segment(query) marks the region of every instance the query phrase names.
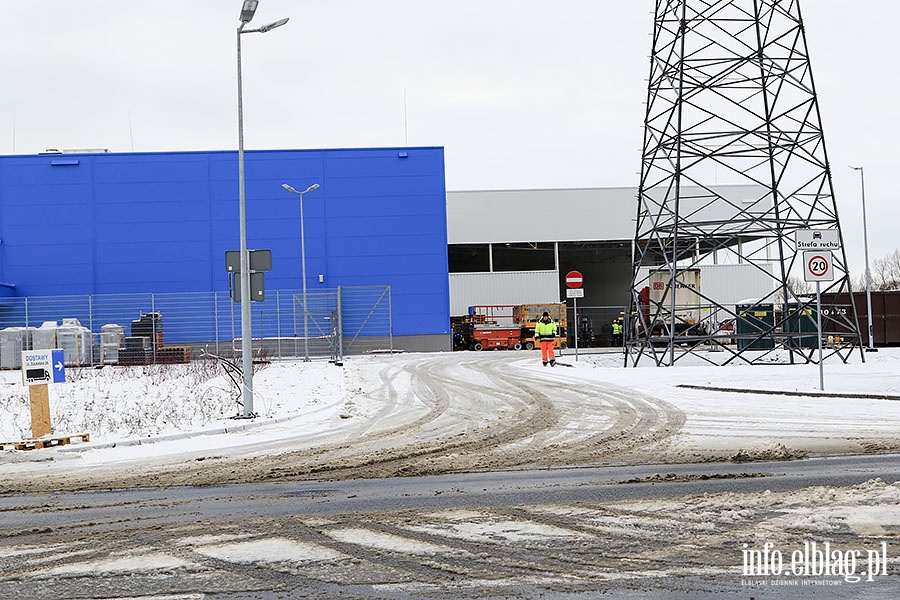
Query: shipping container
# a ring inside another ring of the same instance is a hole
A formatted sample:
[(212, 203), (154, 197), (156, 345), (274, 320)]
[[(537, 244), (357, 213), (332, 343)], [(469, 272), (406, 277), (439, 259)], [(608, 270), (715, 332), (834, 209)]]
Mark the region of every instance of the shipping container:
[[(674, 308), (678, 321), (689, 324), (698, 323), (701, 317), (701, 309), (702, 301), (699, 295), (701, 288), (701, 278), (700, 269), (678, 270), (674, 287)], [(655, 306), (659, 304), (666, 315), (671, 308), (673, 299), (671, 289), (671, 271), (664, 269), (650, 271), (649, 282), (651, 303)]]
[[(872, 331), (875, 346), (900, 346), (900, 291), (871, 291), (872, 307)], [(823, 317), (845, 317), (851, 321), (852, 309), (849, 295), (845, 293), (836, 295), (822, 293), (822, 306), (831, 306), (828, 310), (842, 314), (836, 315), (828, 315), (823, 307)], [(853, 292), (853, 302), (856, 306), (858, 327), (862, 337), (860, 341), (862, 345), (868, 345), (869, 341), (868, 332), (868, 317), (867, 296), (865, 292)], [(849, 336), (854, 333), (847, 326), (845, 332), (838, 329), (837, 333)]]

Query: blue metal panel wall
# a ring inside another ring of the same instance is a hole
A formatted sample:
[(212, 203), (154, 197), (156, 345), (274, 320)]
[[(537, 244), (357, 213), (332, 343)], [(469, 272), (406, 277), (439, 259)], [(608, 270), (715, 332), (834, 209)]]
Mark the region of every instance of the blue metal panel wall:
[(93, 253), (93, 177), (91, 164), (79, 164), (77, 160), (59, 161), (60, 166), (52, 166), (49, 157), (5, 158), (0, 176), (3, 191), (0, 200), (0, 281), (17, 285), (17, 295), (28, 293), (38, 295), (67, 294), (72, 281), (84, 282), (88, 289), (94, 284)]
[[(223, 253), (239, 249), (237, 152), (192, 152), (15, 156), (0, 157), (0, 282), (15, 285), (15, 296), (45, 296), (83, 294), (157, 293), (228, 290)], [(299, 207), (298, 197), (280, 187), (283, 182), (301, 190), (316, 182), (322, 187), (303, 197), (308, 290), (365, 285), (391, 286), (395, 335), (449, 334), (449, 290), (443, 150), (439, 148), (368, 149), (251, 151), (245, 153), (248, 247), (273, 250), (273, 270), (265, 275), (267, 290), (302, 288)]]

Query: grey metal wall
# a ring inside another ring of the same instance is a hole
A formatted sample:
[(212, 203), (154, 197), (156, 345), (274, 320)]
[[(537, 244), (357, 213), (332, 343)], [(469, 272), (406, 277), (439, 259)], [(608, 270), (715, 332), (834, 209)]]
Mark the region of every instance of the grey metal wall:
[(469, 306), (478, 305), (515, 305), (535, 303), (555, 303), (560, 301), (559, 292), (559, 274), (557, 270), (544, 271), (483, 272), (479, 273), (450, 273), (450, 284), (451, 317), (467, 315)]
[[(593, 241), (632, 240), (635, 234), (635, 219), (638, 204), (636, 187), (609, 187), (599, 188), (449, 191), (447, 195), (447, 235), (449, 244), (515, 242)], [(746, 199), (759, 198), (763, 188), (759, 186), (736, 185), (732, 186), (712, 186), (715, 191), (740, 207)], [(738, 212), (717, 209), (716, 218), (727, 220)], [(700, 194), (700, 188), (682, 187), (683, 196), (688, 197)]]

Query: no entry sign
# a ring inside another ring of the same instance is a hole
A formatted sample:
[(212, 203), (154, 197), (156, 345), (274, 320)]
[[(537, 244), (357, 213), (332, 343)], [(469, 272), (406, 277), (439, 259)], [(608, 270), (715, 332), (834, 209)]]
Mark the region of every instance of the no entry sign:
[(567, 287), (572, 289), (576, 289), (581, 287), (583, 283), (583, 277), (581, 272), (573, 270), (566, 274), (566, 283)]
[(584, 292), (580, 289), (583, 283), (583, 278), (582, 273), (576, 270), (572, 270), (566, 274), (565, 280), (567, 287), (567, 298), (572, 298), (573, 302), (575, 318), (574, 338), (575, 344), (575, 360), (578, 361), (578, 340), (579, 336), (578, 332), (577, 305), (577, 299), (584, 296)]

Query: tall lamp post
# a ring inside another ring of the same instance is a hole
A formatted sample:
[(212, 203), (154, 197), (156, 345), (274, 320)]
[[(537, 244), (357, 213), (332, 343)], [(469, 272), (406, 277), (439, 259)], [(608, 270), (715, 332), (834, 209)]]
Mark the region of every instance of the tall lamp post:
[(249, 253), (247, 246), (245, 180), (243, 126), (241, 51), (241, 35), (247, 33), (265, 33), (288, 22), (288, 17), (255, 29), (245, 29), (246, 25), (251, 21), (258, 6), (258, 0), (244, 0), (240, 15), (240, 24), (237, 30), (237, 81), (238, 103), (238, 147), (239, 181), (240, 259), (241, 336), (243, 385), (242, 390), (243, 418), (250, 418), (255, 416), (253, 411), (252, 328), (251, 313)]
[(301, 192), (297, 190), (285, 182), (282, 187), (290, 192), (297, 194), (299, 196), (300, 214), (301, 257), (301, 270), (302, 284), (303, 306), (304, 340), (304, 362), (309, 362), (308, 327), (306, 268), (305, 245), (304, 219), (303, 202), (303, 195), (319, 188), (319, 183), (312, 184), (305, 190)]
[(872, 313), (871, 288), (871, 277), (869, 265), (869, 260), (867, 236), (867, 229), (865, 199), (864, 169), (862, 166), (856, 167), (850, 166), (851, 169), (858, 171), (860, 175), (861, 189), (862, 214), (864, 239), (865, 273), (867, 304), (868, 338), (868, 347), (866, 351), (875, 352), (878, 350), (874, 347)]

